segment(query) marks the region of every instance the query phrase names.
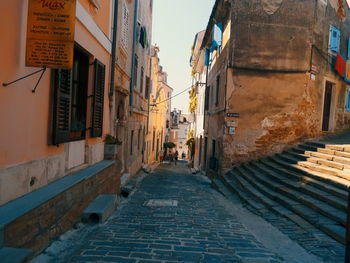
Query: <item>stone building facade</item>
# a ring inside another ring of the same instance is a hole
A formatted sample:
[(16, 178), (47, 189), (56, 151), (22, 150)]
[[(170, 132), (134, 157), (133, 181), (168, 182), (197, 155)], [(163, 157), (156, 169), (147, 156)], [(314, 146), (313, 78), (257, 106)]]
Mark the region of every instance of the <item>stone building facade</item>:
[[(114, 18), (113, 9), (115, 1), (107, 0), (96, 1), (84, 0), (70, 1), (75, 4), (74, 25), (75, 30), (73, 68), (69, 69), (47, 68), (39, 82), (39, 74), (26, 78), (0, 89), (0, 118), (2, 125), (0, 136), (0, 247), (7, 246), (31, 249), (35, 253), (43, 249), (50, 241), (69, 229), (79, 221), (83, 209), (99, 194), (115, 194), (119, 193), (120, 176), (114, 160), (104, 160), (104, 136), (110, 132), (113, 99), (109, 96), (111, 76), (110, 72), (112, 47), (112, 26)], [(29, 3), (34, 1), (6, 0), (0, 2), (0, 33), (6, 37), (1, 40), (0, 82), (3, 84), (39, 70), (25, 65), (27, 20)], [(45, 12), (50, 12), (49, 6), (42, 5)], [(32, 91), (38, 81), (36, 92)], [(4, 25), (11, 25), (11, 31)]]
[(164, 142), (168, 142), (169, 136), (170, 114), (171, 104), (171, 100), (173, 89), (167, 84), (167, 74), (159, 63), (159, 55), (160, 49), (156, 46), (152, 46), (151, 50), (152, 82), (152, 89), (149, 98), (149, 115), (146, 146), (147, 164), (151, 165), (160, 161), (160, 155), (164, 148)]
[(152, 29), (153, 0), (147, 0), (143, 1), (139, 0), (124, 0), (119, 2), (119, 11), (118, 15), (120, 22), (118, 30), (117, 56), (115, 86), (116, 91), (114, 117), (114, 126), (115, 136), (123, 143), (119, 146), (118, 153), (118, 157), (122, 165), (123, 181), (137, 173), (145, 162), (145, 154), (148, 113), (148, 100), (151, 87), (151, 72), (150, 57)]
[(347, 105), (349, 100), (348, 85), (343, 72), (339, 73), (339, 63), (344, 66), (345, 60), (349, 57), (348, 44), (350, 33), (349, 7), (346, 1), (327, 1), (305, 0), (300, 1), (284, 0), (278, 1), (270, 0), (245, 0), (241, 1), (217, 0), (213, 9), (203, 41), (202, 48), (206, 53), (206, 63), (209, 67), (206, 95), (205, 134), (203, 149), (205, 167), (213, 171), (224, 172), (239, 163), (275, 153), (302, 141), (349, 128), (349, 120), (350, 114)]
[(203, 170), (203, 154), (204, 128), (204, 110), (205, 94), (207, 71), (208, 67), (205, 64), (205, 53), (203, 49), (201, 49), (202, 42), (205, 34), (205, 30), (201, 31), (196, 34), (193, 46), (193, 51), (190, 60), (190, 65), (192, 68), (192, 88), (191, 92), (193, 92), (196, 94), (190, 94), (190, 101), (192, 96), (195, 101), (196, 108), (190, 109), (193, 121), (190, 128), (194, 131), (195, 145), (195, 151), (193, 155), (193, 167), (197, 170)]

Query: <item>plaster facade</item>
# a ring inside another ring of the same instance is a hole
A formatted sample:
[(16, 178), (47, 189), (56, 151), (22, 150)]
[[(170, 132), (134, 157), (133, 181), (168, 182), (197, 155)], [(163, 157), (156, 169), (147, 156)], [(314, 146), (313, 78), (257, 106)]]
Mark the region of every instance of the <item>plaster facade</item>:
[[(329, 50), (330, 36), (330, 25), (338, 28), (341, 32), (339, 54), (347, 56), (347, 40), (350, 36), (349, 25), (349, 18), (340, 19), (335, 8), (327, 1), (294, 1), (290, 0), (276, 1), (247, 0), (241, 1), (225, 1), (217, 0), (204, 37), (202, 48), (210, 48), (213, 38), (213, 28), (215, 23), (223, 22), (222, 45), (211, 53), (208, 79), (206, 89), (207, 105), (205, 117), (205, 135), (203, 149), (205, 168), (219, 173), (223, 173), (239, 163), (280, 152), (294, 144), (326, 134), (350, 128), (348, 120), (350, 114), (345, 110), (346, 90), (350, 86), (334, 71), (335, 53)], [(325, 104), (325, 92), (327, 85), (331, 91), (327, 94), (330, 105)], [(349, 7), (344, 2), (345, 12), (349, 15)], [(325, 116), (325, 111), (329, 111), (329, 118)]]
[[(80, 169), (103, 160), (103, 137), (109, 130), (109, 115), (108, 80), (110, 75), (107, 69), (105, 73), (103, 118), (102, 137), (92, 138), (89, 130), (85, 132), (85, 137), (78, 142), (69, 142), (52, 145), (51, 141), (52, 133), (51, 121), (52, 117), (52, 104), (53, 88), (51, 84), (52, 80), (52, 69), (47, 69), (37, 88), (36, 93), (31, 93), (39, 77), (33, 76), (0, 89), (0, 118), (4, 126), (0, 132), (0, 205), (26, 194), (70, 173), (74, 170)], [(5, 27), (0, 28), (0, 33), (7, 37), (2, 40), (1, 54), (2, 58), (1, 62), (0, 83), (6, 83), (39, 69), (25, 66), (25, 53), (28, 1), (14, 0), (1, 2), (0, 17), (2, 24), (11, 24), (13, 31)], [(109, 70), (110, 64), (110, 38), (111, 0), (100, 0), (100, 8), (96, 8), (87, 0), (77, 0), (75, 31), (75, 46), (87, 55), (90, 63), (97, 59)], [(92, 101), (87, 98), (86, 105), (86, 128), (91, 127)], [(88, 76), (87, 93), (91, 94), (93, 90), (93, 67), (89, 67)]]
[(163, 144), (169, 141), (170, 118), (171, 100), (173, 90), (167, 83), (167, 74), (159, 63), (159, 55), (160, 49), (156, 46), (152, 46), (151, 51), (152, 88), (149, 99), (149, 117), (146, 144), (147, 160), (147, 164), (151, 165), (160, 161), (160, 157), (161, 153), (164, 149)]

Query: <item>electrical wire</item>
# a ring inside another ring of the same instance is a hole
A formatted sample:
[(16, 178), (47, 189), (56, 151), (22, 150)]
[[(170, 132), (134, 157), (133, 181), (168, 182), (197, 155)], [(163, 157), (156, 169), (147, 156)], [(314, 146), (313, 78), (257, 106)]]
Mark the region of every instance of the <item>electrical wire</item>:
[(149, 106), (155, 106), (157, 105), (165, 102), (171, 100), (171, 99), (176, 97), (191, 89), (192, 87), (192, 86), (188, 88), (187, 88), (179, 93), (169, 98), (167, 98), (167, 99), (157, 103), (152, 104)]

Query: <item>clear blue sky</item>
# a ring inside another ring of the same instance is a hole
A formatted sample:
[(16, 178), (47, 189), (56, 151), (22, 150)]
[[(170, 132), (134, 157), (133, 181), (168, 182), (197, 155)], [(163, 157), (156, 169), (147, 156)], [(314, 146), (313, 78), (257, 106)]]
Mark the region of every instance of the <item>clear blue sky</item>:
[[(168, 74), (168, 83), (174, 90), (173, 95), (178, 93), (191, 86), (191, 69), (189, 64), (189, 60), (194, 39), (196, 33), (205, 29), (207, 25), (215, 0), (154, 0), (153, 24), (152, 43), (158, 45), (160, 49), (159, 58), (160, 56), (160, 63)], [(188, 92), (177, 97), (172, 100), (172, 108), (176, 108), (188, 113)]]

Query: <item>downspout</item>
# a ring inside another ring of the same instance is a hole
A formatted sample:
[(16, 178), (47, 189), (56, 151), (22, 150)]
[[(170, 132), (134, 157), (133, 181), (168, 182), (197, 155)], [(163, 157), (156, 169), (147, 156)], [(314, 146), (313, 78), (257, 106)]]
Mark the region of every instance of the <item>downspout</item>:
[(150, 116), (150, 109), (151, 105), (150, 101), (151, 87), (152, 71), (152, 57), (150, 57), (149, 64), (149, 82), (148, 95), (147, 93), (148, 98), (147, 119), (147, 125), (146, 129), (147, 131), (147, 135), (149, 132)]
[(135, 83), (134, 69), (135, 65), (135, 53), (137, 37), (137, 24), (138, 6), (138, 0), (135, 0), (134, 5), (134, 16), (133, 35), (132, 54), (131, 74), (130, 89), (129, 100), (129, 104), (131, 108), (130, 110), (132, 111), (133, 101), (133, 90)]
[(114, 3), (114, 13), (113, 20), (112, 39), (111, 62), (110, 83), (109, 96), (110, 100), (112, 100), (114, 93), (115, 72), (116, 56), (117, 36), (118, 16), (118, 0), (115, 0)]

